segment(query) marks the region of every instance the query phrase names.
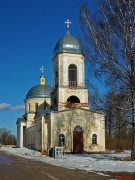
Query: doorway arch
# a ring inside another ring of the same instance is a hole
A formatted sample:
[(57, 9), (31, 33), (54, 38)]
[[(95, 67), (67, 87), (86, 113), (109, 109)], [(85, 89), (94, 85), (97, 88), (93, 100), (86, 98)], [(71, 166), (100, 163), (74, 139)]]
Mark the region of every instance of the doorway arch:
[(83, 130), (81, 126), (79, 125), (78, 125), (74, 127), (73, 134), (73, 152), (78, 153), (82, 153), (83, 151)]

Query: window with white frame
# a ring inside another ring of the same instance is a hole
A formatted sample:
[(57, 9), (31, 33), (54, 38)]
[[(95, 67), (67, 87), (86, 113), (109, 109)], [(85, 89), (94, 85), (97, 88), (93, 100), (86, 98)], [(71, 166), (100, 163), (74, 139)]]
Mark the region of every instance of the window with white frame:
[(59, 145), (61, 146), (65, 145), (65, 136), (62, 134), (60, 134), (59, 137)]

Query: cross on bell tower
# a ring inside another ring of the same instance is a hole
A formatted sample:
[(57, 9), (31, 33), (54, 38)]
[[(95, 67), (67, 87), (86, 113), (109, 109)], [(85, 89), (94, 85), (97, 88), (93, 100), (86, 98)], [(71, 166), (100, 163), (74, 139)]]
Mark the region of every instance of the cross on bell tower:
[(67, 24), (67, 28), (68, 30), (71, 23), (71, 20), (70, 22), (68, 18), (65, 22), (66, 26)]

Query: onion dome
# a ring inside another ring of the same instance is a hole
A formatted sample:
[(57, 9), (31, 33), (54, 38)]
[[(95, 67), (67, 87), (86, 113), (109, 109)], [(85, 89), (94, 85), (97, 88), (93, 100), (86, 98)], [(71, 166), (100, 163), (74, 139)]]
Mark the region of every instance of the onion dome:
[(65, 53), (63, 52), (68, 53), (83, 54), (83, 51), (82, 46), (78, 39), (75, 38), (70, 34), (69, 29), (66, 34), (61, 38), (60, 39), (56, 44), (55, 48), (54, 49), (54, 56), (59, 53)]

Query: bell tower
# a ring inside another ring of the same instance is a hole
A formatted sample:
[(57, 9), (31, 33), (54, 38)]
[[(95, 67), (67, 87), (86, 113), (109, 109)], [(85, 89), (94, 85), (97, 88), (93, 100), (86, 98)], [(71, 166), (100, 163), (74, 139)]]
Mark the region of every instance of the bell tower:
[(74, 38), (70, 33), (69, 28), (69, 24), (72, 24), (71, 23), (68, 19), (65, 23), (67, 24), (67, 32), (57, 43), (54, 49), (53, 66), (53, 79), (54, 85), (53, 83), (52, 102), (52, 109), (55, 110), (63, 110), (69, 108), (83, 108), (88, 109), (88, 89), (85, 88), (84, 71), (84, 58), (82, 48), (82, 46), (78, 39)]

